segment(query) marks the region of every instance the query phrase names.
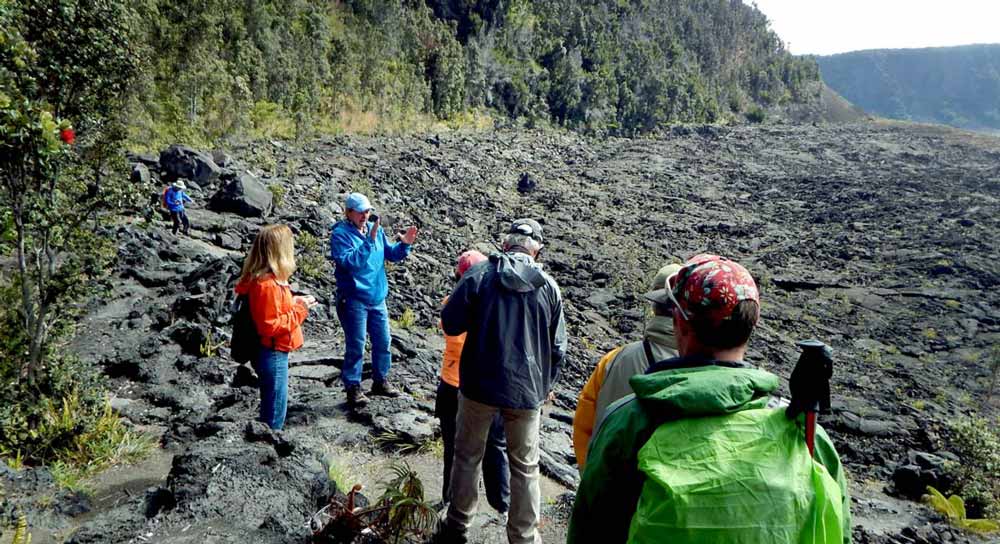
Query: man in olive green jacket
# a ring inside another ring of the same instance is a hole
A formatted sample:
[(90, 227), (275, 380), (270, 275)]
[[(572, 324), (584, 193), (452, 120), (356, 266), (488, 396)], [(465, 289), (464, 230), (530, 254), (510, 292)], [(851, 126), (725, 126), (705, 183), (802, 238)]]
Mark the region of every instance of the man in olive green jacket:
[[(619, 347), (606, 354), (598, 363), (580, 394), (574, 416), (572, 439), (578, 465), (582, 473), (585, 466), (587, 452), (594, 430), (600, 426), (610, 404), (634, 392), (629, 384), (631, 376), (644, 374), (653, 363), (678, 356), (676, 341), (673, 335), (672, 304), (650, 300), (653, 314), (646, 323), (642, 340)], [(666, 279), (681, 268), (680, 264), (669, 264), (662, 267), (653, 278), (652, 292), (661, 291), (664, 287)]]

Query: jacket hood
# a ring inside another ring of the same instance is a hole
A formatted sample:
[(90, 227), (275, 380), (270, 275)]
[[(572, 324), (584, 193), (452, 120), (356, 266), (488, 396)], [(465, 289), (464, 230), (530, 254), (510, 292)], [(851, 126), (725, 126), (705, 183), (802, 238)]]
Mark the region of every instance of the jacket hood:
[(541, 270), (541, 265), (535, 262), (533, 258), (527, 254), (512, 252), (513, 253), (496, 254), (491, 256), (490, 260), (497, 263), (497, 272), (499, 276), (501, 285), (507, 290), (524, 293), (533, 291), (546, 284), (546, 280)]
[(734, 368), (708, 364), (704, 366), (661, 371), (631, 377), (630, 383), (637, 397), (645, 408), (668, 414), (674, 418), (718, 415), (765, 407), (770, 396), (779, 386), (779, 378), (773, 374), (754, 368)]

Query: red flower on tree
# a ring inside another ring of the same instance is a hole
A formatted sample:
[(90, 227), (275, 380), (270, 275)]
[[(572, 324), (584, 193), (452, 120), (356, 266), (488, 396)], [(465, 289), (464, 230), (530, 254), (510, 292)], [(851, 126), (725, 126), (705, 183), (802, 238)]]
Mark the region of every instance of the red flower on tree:
[(75, 142), (75, 131), (71, 128), (65, 128), (60, 131), (60, 139), (65, 143), (72, 146)]

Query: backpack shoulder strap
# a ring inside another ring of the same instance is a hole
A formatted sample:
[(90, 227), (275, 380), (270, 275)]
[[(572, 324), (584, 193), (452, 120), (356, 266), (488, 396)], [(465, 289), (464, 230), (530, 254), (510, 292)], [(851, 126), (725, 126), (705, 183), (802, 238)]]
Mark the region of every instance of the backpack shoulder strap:
[(653, 355), (651, 345), (649, 339), (643, 339), (642, 343), (647, 363), (647, 367), (651, 367), (657, 362)]

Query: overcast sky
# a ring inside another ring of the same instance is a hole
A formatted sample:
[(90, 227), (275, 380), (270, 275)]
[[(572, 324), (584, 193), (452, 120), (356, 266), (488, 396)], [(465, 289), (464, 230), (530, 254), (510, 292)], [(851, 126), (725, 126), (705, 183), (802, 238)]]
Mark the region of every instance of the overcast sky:
[[(866, 49), (887, 48), (911, 48), (962, 45), (976, 43), (1000, 43), (1000, 0), (756, 0), (757, 7), (769, 18), (772, 27), (794, 54), (829, 54)], [(752, 5), (753, 0), (743, 0)]]

